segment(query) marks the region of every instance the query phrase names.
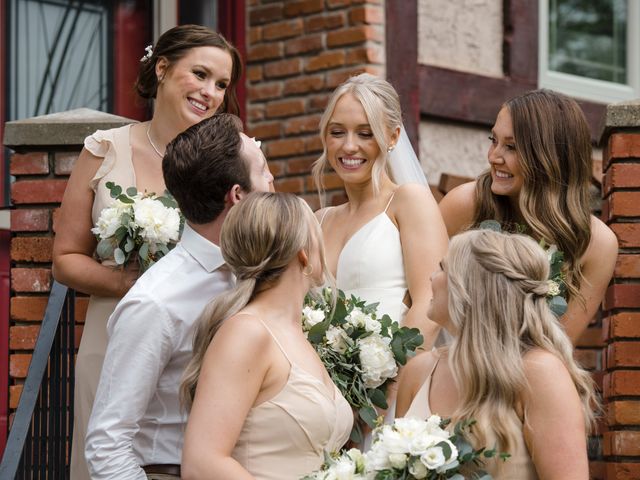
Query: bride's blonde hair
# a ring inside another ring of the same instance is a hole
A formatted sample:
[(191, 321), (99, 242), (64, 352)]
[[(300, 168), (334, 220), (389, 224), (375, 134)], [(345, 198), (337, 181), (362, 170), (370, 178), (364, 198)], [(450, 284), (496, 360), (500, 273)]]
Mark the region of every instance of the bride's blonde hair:
[(567, 368), (582, 402), (586, 430), (590, 431), (594, 421), (593, 408), (598, 406), (591, 376), (575, 362), (571, 342), (547, 303), (549, 263), (545, 253), (537, 243), (528, 236), (496, 232), (488, 230), (471, 230), (453, 237), (443, 267), (447, 275), (449, 318), (455, 334), (449, 352), (449, 365), (461, 397), (460, 405), (453, 415), (454, 420), (474, 418), (479, 422), (473, 433), (479, 445), (484, 445), (489, 437), (495, 438), (501, 451), (510, 451), (521, 428), (515, 422), (513, 412), (522, 391), (528, 387), (524, 372), (523, 357), (528, 350), (538, 348), (548, 351), (560, 359)]
[(193, 344), (193, 356), (185, 370), (180, 394), (183, 405), (190, 410), (195, 393), (205, 354), (217, 331), (226, 319), (233, 316), (246, 306), (257, 293), (268, 289), (277, 284), (282, 274), (300, 251), (304, 250), (310, 256), (316, 243), (324, 275), (330, 285), (334, 285), (334, 281), (326, 266), (321, 230), (318, 221), (307, 203), (293, 194), (254, 192), (230, 210), (222, 226), (220, 237), (220, 246), (224, 260), (238, 279), (234, 288), (216, 297), (205, 309), (197, 323)]
[(328, 131), (328, 126), (338, 101), (346, 94), (352, 94), (361, 104), (367, 117), (371, 130), (381, 152), (372, 167), (372, 182), (374, 194), (378, 192), (383, 171), (391, 177), (387, 162), (392, 132), (402, 127), (402, 113), (398, 94), (390, 83), (379, 77), (367, 73), (363, 73), (349, 78), (334, 90), (330, 98), (320, 121), (320, 137), (323, 147), (323, 153), (314, 163), (312, 170), (313, 177), (320, 196), (321, 204), (324, 200), (323, 195), (324, 190), (323, 175), (328, 164), (326, 139)]

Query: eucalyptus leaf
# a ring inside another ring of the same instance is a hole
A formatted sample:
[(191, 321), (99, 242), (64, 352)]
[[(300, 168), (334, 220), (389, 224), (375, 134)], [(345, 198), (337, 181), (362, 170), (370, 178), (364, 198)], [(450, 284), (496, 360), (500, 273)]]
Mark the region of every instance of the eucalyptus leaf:
[(354, 422), (354, 424), (349, 437), (351, 441), (355, 443), (360, 444), (362, 443), (364, 438), (363, 435), (361, 428), (358, 422)]
[(493, 230), (491, 231), (501, 232), (502, 230), (501, 224), (498, 221), (490, 219), (489, 220), (485, 220), (480, 223), (479, 228), (482, 229)]
[(307, 338), (311, 343), (316, 344), (321, 343), (326, 332), (330, 324), (328, 321), (324, 321), (315, 325), (309, 330)]
[(149, 246), (147, 243), (143, 243), (139, 250), (138, 254), (142, 261), (146, 262), (149, 256)]
[(121, 202), (127, 204), (131, 204), (135, 203), (134, 200), (125, 195), (120, 194), (120, 195), (117, 196), (117, 199)]
[(131, 197), (137, 196), (138, 192), (137, 188), (132, 186), (126, 189), (126, 194)]
[(122, 265), (125, 263), (126, 257), (125, 252), (124, 254), (123, 250), (118, 247), (114, 251), (114, 259), (118, 265)]
[(382, 390), (377, 388), (375, 389), (370, 389), (369, 391), (371, 402), (376, 406), (382, 409), (386, 410), (388, 407), (385, 394)]
[(96, 248), (96, 252), (98, 256), (103, 259), (111, 258), (114, 252), (114, 246), (111, 239), (103, 239), (99, 241), (99, 242)]
[(567, 301), (563, 297), (558, 295), (551, 298), (548, 302), (549, 307), (556, 317), (561, 317), (566, 311), (568, 307)]
[(443, 451), (444, 457), (447, 459), (449, 459), (453, 453), (451, 447), (448, 442), (440, 442), (435, 446), (441, 447)]
[(134, 249), (135, 245), (135, 243), (131, 237), (127, 237), (124, 247), (124, 251), (128, 253), (129, 253)]
[(358, 410), (359, 416), (368, 425), (372, 428), (376, 427), (377, 418), (377, 414), (374, 408), (370, 406), (363, 406)]

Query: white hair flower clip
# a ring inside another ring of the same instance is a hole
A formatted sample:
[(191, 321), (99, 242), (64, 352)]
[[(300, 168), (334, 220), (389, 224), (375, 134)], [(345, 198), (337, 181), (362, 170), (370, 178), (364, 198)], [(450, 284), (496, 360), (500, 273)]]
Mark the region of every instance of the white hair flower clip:
[(257, 140), (255, 137), (251, 137), (251, 139), (260, 150), (261, 147), (261, 141)]
[(151, 44), (144, 48), (147, 53), (139, 60), (142, 62), (144, 62), (150, 59), (153, 53), (152, 45)]

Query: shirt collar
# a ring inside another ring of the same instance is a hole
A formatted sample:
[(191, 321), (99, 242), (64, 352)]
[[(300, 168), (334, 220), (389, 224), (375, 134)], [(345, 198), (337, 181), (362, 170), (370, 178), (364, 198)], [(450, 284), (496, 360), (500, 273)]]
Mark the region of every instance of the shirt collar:
[(185, 250), (208, 272), (212, 272), (225, 264), (220, 248), (215, 244), (202, 236), (194, 230), (185, 222), (184, 228), (180, 243)]

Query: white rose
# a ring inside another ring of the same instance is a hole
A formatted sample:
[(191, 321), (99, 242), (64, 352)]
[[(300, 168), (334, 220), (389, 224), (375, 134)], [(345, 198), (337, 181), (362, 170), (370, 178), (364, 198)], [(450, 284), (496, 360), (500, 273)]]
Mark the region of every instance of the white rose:
[(443, 452), (442, 447), (434, 446), (426, 450), (420, 457), (421, 462), (430, 470), (434, 470), (446, 464), (446, 459)]
[(351, 448), (347, 453), (350, 459), (355, 463), (356, 467), (356, 471), (363, 471), (365, 467), (365, 458), (361, 451), (355, 448)]
[(441, 442), (442, 438), (423, 432), (423, 434), (417, 436), (412, 439), (410, 445), (410, 453), (415, 456), (419, 456), (426, 452), (430, 448)]
[(391, 428), (384, 428), (381, 433), (377, 441), (382, 443), (386, 451), (390, 454), (404, 454), (409, 453), (409, 443), (408, 439), (398, 432)]
[(122, 226), (121, 219), (122, 215), (131, 207), (117, 200), (109, 207), (104, 208), (101, 212), (95, 227), (91, 229), (92, 233), (100, 236), (100, 238), (107, 238), (113, 236), (118, 228)]
[(360, 361), (363, 372), (363, 380), (367, 388), (375, 388), (381, 385), (387, 379), (397, 376), (397, 367), (395, 359), (389, 345), (390, 340), (374, 334), (358, 340), (359, 354)]
[(395, 419), (393, 424), (393, 428), (404, 436), (409, 438), (413, 438), (421, 434), (426, 431), (428, 424), (423, 420), (413, 417), (403, 417)]
[(551, 296), (555, 296), (560, 295), (560, 288), (558, 284), (558, 283), (553, 280), (548, 280), (548, 291), (547, 295)]
[(348, 337), (342, 328), (330, 326), (326, 332), (326, 336), (327, 342), (332, 349), (337, 352), (343, 354), (345, 353), (348, 347), (347, 341)]
[(146, 241), (152, 244), (167, 244), (171, 242), (177, 242), (179, 235), (180, 217), (177, 209), (165, 207), (159, 200), (147, 197), (141, 199), (134, 204), (134, 217), (135, 223), (141, 228), (140, 236)]
[(365, 322), (364, 327), (366, 331), (375, 333), (376, 334), (380, 334), (381, 330), (382, 330), (382, 326), (380, 322), (372, 318), (372, 317), (368, 315), (366, 316), (365, 317)]
[(362, 310), (356, 307), (345, 317), (345, 320), (356, 328), (360, 328), (365, 326), (366, 316)]
[(425, 465), (417, 458), (409, 467), (409, 473), (417, 479), (422, 479), (426, 478), (428, 471)]
[(354, 478), (356, 466), (354, 462), (348, 457), (343, 456), (331, 467), (335, 475), (336, 480), (353, 480)]
[(302, 315), (303, 313), (303, 319), (305, 326), (309, 329), (321, 322), (325, 320), (325, 315), (323, 311), (319, 309), (314, 309), (308, 306), (303, 308)]
[(401, 470), (405, 468), (407, 461), (407, 455), (403, 454), (395, 453), (389, 455), (389, 461), (390, 463), (393, 468)]
[(370, 450), (365, 453), (365, 463), (368, 469), (372, 471), (384, 470), (392, 467), (389, 461), (389, 453), (382, 442), (378, 441), (374, 442)]

